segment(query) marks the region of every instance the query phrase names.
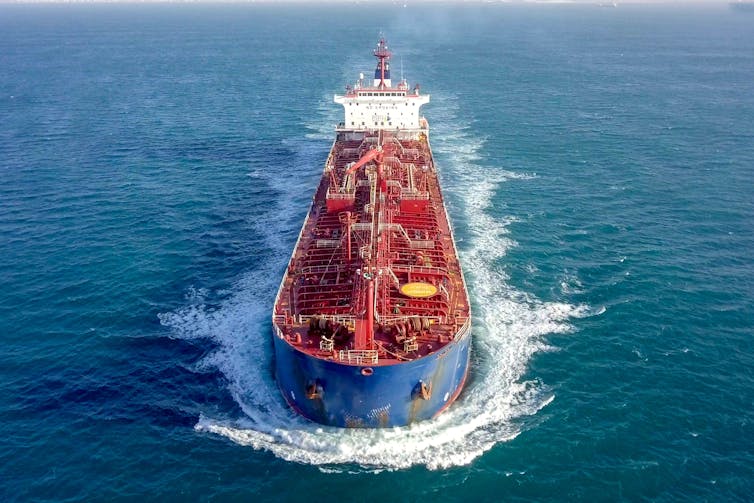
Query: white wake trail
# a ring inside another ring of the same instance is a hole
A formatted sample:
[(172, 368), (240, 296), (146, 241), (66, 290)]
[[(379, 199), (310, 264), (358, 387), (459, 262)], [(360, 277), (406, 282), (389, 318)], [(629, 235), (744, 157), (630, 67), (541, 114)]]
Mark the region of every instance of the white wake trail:
[[(280, 242), (280, 229), (267, 230), (275, 258), (246, 276), (234, 287), (234, 293), (215, 310), (197, 301), (181, 310), (159, 316), (163, 324), (171, 328), (175, 337), (212, 339), (218, 348), (200, 364), (217, 368), (228, 379), (228, 389), (243, 411), (245, 418), (200, 417), (195, 429), (221, 435), (239, 444), (269, 451), (286, 460), (316, 465), (327, 471), (353, 470), (354, 465), (370, 470), (402, 469), (421, 464), (432, 470), (468, 464), (498, 443), (509, 441), (521, 432), (521, 418), (534, 414), (554, 398), (548, 387), (537, 380), (521, 381), (533, 354), (552, 349), (544, 342), (544, 335), (574, 330), (568, 320), (586, 315), (587, 307), (542, 301), (509, 285), (507, 275), (494, 264), (515, 245), (507, 226), (514, 219), (493, 217), (495, 208), (491, 207), (494, 195), (502, 184), (534, 179), (537, 175), (517, 173), (486, 167), (481, 156), (486, 141), (475, 137), (471, 127), (460, 120), (453, 100), (440, 97), (433, 109), (433, 144), (447, 200), (457, 201), (462, 208), (455, 224), (463, 223), (465, 237), (459, 248), (473, 303), (474, 335), (471, 380), (457, 402), (437, 419), (408, 427), (377, 430), (346, 430), (315, 425), (297, 416), (286, 407), (273, 379), (270, 315), (275, 292), (293, 243)], [(311, 126), (311, 138), (289, 142), (309, 170), (318, 174), (330, 144), (322, 139), (319, 126)], [(304, 212), (282, 206), (273, 210), (286, 233), (302, 224), (291, 216)], [(311, 194), (315, 186), (304, 187), (293, 178), (275, 181), (294, 193)], [(270, 228), (266, 221), (259, 226)]]

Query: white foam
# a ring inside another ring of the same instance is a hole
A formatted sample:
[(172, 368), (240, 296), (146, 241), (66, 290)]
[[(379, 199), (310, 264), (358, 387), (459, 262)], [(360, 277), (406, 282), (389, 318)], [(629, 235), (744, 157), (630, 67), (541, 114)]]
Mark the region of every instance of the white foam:
[[(403, 428), (375, 430), (345, 430), (325, 427), (305, 421), (287, 409), (272, 378), (272, 352), (269, 320), (274, 294), (294, 241), (278, 237), (295, 233), (313, 186), (304, 188), (295, 176), (276, 179), (279, 189), (306, 193), (292, 210), (287, 203), (272, 209), (278, 223), (272, 227), (262, 215), (258, 228), (268, 239), (272, 258), (238, 282), (227, 299), (216, 310), (202, 303), (204, 292), (192, 292), (191, 302), (183, 309), (159, 316), (163, 324), (172, 328), (174, 337), (212, 339), (218, 348), (199, 364), (219, 369), (228, 380), (228, 390), (244, 412), (244, 417), (200, 417), (195, 429), (227, 437), (238, 444), (269, 451), (282, 459), (316, 465), (325, 472), (346, 472), (361, 468), (374, 471), (402, 469), (421, 464), (433, 470), (468, 464), (498, 443), (513, 439), (521, 432), (522, 418), (534, 414), (555, 399), (551, 389), (537, 379), (522, 381), (533, 353), (551, 350), (542, 336), (572, 331), (571, 318), (591, 315), (588, 307), (540, 300), (509, 285), (506, 273), (495, 263), (516, 245), (507, 226), (516, 219), (494, 216), (493, 197), (501, 185), (511, 180), (529, 180), (537, 175), (487, 168), (482, 162), (485, 142), (458, 118), (454, 97), (434, 97), (433, 116), (433, 144), (450, 206), (461, 205), (461, 211), (451, 211), (466, 234), (461, 252), (474, 308), (474, 335), (472, 377), (458, 401), (437, 419)], [(329, 144), (304, 138), (288, 142), (310, 173), (319, 174)], [(318, 126), (312, 126), (312, 138), (319, 138)]]
[(560, 289), (563, 294), (578, 294), (583, 293), (583, 284), (576, 274), (576, 273), (571, 270), (566, 270), (561, 274), (560, 285)]

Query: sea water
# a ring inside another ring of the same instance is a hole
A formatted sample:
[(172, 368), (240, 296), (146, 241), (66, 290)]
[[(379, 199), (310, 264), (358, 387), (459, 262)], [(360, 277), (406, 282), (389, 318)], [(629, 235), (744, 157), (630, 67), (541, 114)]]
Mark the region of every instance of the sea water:
[[(719, 5), (652, 5), (605, 8), (589, 5), (409, 4), (290, 5), (0, 5), (0, 299), (0, 495), (3, 500), (113, 499), (306, 501), (529, 500), (748, 500), (754, 492), (754, 124), (754, 16)], [(423, 109), (472, 300), (474, 317), (472, 369), (468, 385), (454, 406), (434, 421), (387, 430), (339, 430), (308, 423), (287, 409), (272, 378), (270, 315), (274, 296), (343, 112), (331, 97), (376, 63), (370, 52), (382, 30), (394, 53), (392, 69), (432, 96)]]

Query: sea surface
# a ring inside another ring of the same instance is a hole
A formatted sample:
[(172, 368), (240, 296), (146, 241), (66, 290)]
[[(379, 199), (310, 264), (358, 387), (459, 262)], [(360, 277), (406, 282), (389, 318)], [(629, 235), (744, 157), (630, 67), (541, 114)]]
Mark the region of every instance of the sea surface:
[[(288, 5), (179, 4), (0, 5), (0, 500), (319, 501), (753, 501), (754, 480), (754, 15), (719, 5), (526, 5), (504, 4), (428, 5), (400, 4)], [(343, 431), (307, 423), (287, 410), (273, 382), (270, 315), (273, 299), (343, 112), (331, 97), (376, 63), (370, 53), (382, 30), (394, 51), (393, 70), (432, 95), (424, 109), (475, 312), (471, 379), (457, 403), (437, 420), (399, 429)]]

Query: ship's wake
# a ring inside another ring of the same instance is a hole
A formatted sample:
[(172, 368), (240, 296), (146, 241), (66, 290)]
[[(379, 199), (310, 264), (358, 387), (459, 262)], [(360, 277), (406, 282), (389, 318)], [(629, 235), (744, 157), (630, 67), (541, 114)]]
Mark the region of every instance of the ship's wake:
[[(536, 177), (485, 167), (481, 154), (485, 140), (473, 137), (468, 125), (460, 125), (452, 98), (434, 97), (433, 118), (433, 147), (454, 226), (473, 304), (473, 350), (470, 382), (455, 404), (438, 418), (407, 427), (377, 430), (345, 430), (316, 425), (299, 417), (287, 408), (272, 377), (271, 310), (278, 282), (294, 242), (278, 238), (282, 234), (294, 235), (301, 224), (302, 211), (288, 212), (282, 207), (272, 209), (283, 228), (270, 229), (266, 219), (260, 216), (260, 232), (268, 232), (272, 258), (238, 282), (230, 296), (215, 308), (205, 306), (197, 293), (186, 308), (159, 316), (163, 324), (171, 328), (175, 338), (208, 338), (216, 343), (216, 349), (198, 365), (218, 369), (227, 379), (229, 391), (244, 413), (242, 418), (200, 416), (195, 429), (221, 435), (241, 445), (267, 450), (286, 460), (316, 465), (324, 471), (401, 469), (420, 464), (432, 470), (467, 464), (495, 445), (515, 438), (527, 424), (526, 420), (555, 398), (551, 390), (536, 378), (524, 379), (532, 354), (553, 349), (543, 340), (546, 334), (571, 332), (571, 319), (590, 315), (588, 307), (556, 302), (544, 302), (509, 285), (506, 273), (495, 263), (515, 244), (507, 228), (512, 219), (497, 216), (492, 204), (493, 195), (501, 185), (517, 180), (521, 183)], [(299, 150), (309, 171), (318, 173), (329, 144), (314, 134), (300, 141)], [(305, 187), (293, 177), (285, 182), (292, 194), (305, 194), (291, 206), (305, 207), (315, 184)]]

